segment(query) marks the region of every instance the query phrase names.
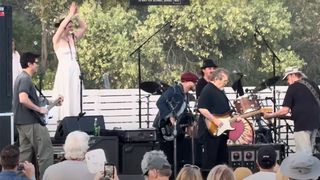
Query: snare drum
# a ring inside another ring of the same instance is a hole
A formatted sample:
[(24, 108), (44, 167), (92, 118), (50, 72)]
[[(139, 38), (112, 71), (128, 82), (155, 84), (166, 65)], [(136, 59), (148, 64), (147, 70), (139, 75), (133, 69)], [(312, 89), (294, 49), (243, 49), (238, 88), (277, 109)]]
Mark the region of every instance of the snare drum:
[(260, 105), (257, 98), (257, 95), (252, 95), (248, 96), (242, 96), (237, 98), (234, 102), (235, 107), (238, 113), (242, 114), (245, 113), (260, 109)]

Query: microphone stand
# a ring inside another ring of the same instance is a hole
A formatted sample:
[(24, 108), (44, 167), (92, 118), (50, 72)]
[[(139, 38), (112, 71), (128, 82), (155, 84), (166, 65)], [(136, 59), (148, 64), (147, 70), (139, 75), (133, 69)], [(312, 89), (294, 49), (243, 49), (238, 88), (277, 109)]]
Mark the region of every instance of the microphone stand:
[(79, 121), (86, 113), (87, 112), (83, 112), (83, 84), (84, 74), (82, 73), (82, 69), (80, 65), (80, 60), (79, 62), (78, 54), (75, 42), (75, 35), (72, 33), (71, 33), (75, 49), (76, 55), (76, 57), (75, 57), (79, 67), (80, 73), (79, 77), (80, 85), (80, 111), (78, 115), (77, 119), (79, 130), (81, 130), (80, 126)]
[[(277, 76), (276, 75), (275, 59), (276, 60), (280, 63), (282, 62), (281, 61), (271, 47), (257, 26), (255, 28), (256, 33), (260, 35), (258, 36), (261, 36), (263, 42), (269, 51), (271, 52), (272, 56), (272, 63), (273, 73), (273, 77)], [(273, 105), (273, 110), (275, 113), (276, 109), (276, 93), (275, 89), (276, 87), (274, 83), (273, 88), (273, 92), (272, 90), (273, 98), (273, 102), (272, 100), (274, 107)], [(275, 119), (273, 125), (274, 134), (275, 142), (277, 139), (277, 131), (276, 129), (277, 123)], [(279, 135), (280, 137), (280, 134)]]
[(174, 161), (173, 159), (174, 163), (174, 178), (176, 178), (177, 174), (177, 124), (179, 123), (178, 121), (178, 117), (172, 104), (170, 101), (167, 101), (167, 103), (169, 106), (171, 110), (171, 112), (173, 116), (175, 119), (175, 123), (173, 123), (173, 132), (174, 140), (173, 145), (174, 143), (174, 148), (173, 148), (174, 150), (173, 155)]
[(130, 56), (134, 55), (136, 52), (138, 55), (138, 81), (139, 95), (138, 99), (140, 100), (138, 102), (139, 106), (139, 128), (141, 128), (141, 122), (142, 124), (141, 115), (141, 86), (140, 88), (141, 80), (141, 48), (153, 37), (157, 34), (164, 28), (169, 25), (170, 25), (171, 21), (169, 21), (162, 26), (155, 32), (143, 42), (130, 54)]

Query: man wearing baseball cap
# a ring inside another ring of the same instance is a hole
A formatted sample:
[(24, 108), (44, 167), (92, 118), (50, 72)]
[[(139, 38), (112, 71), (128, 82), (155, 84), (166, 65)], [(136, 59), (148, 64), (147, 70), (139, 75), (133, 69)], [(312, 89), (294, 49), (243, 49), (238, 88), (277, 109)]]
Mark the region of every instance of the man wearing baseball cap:
[(156, 103), (160, 114), (159, 121), (155, 128), (157, 129), (158, 136), (157, 137), (160, 144), (160, 149), (163, 150), (167, 157), (170, 164), (174, 164), (174, 155), (173, 142), (174, 138), (173, 131), (173, 125), (177, 123), (177, 153), (177, 169), (180, 169), (183, 165), (187, 163), (191, 163), (191, 151), (188, 149), (183, 149), (183, 147), (189, 147), (190, 139), (185, 138), (186, 126), (191, 125), (192, 118), (188, 115), (187, 108), (188, 103), (187, 94), (190, 91), (195, 91), (196, 84), (199, 78), (193, 73), (187, 72), (182, 73), (180, 78), (181, 82), (167, 89), (161, 96)]
[(296, 67), (289, 67), (285, 69), (283, 80), (286, 80), (289, 85), (281, 108), (276, 112), (264, 115), (264, 118), (268, 119), (276, 117), (280, 117), (286, 115), (290, 112), (291, 114), (291, 118), (294, 122), (294, 135), (296, 150), (298, 152), (306, 152), (312, 155), (315, 143), (315, 137), (317, 132), (320, 127), (320, 100), (319, 102), (320, 91), (317, 85), (312, 81), (306, 78), (306, 75), (302, 72)]
[(145, 153), (143, 158), (141, 162), (141, 166), (142, 172), (145, 177), (145, 179), (150, 180), (155, 180), (159, 179), (168, 180), (172, 173), (171, 166), (168, 161), (165, 155), (162, 151), (153, 150)]
[(276, 179), (276, 174), (274, 170), (275, 165), (276, 167), (277, 154), (273, 146), (269, 144), (267, 144), (259, 148), (256, 162), (259, 168), (259, 172), (253, 174), (243, 179), (246, 180), (250, 180), (269, 179)]

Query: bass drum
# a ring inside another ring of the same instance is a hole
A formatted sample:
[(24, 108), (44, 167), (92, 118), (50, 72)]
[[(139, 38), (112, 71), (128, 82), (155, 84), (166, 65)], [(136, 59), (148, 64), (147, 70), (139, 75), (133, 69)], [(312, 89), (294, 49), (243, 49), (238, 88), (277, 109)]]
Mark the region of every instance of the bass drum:
[(229, 139), (228, 144), (253, 144), (254, 140), (254, 130), (250, 121), (246, 119), (242, 119), (241, 121), (236, 121), (231, 124), (232, 127), (236, 129), (231, 131), (229, 133)]

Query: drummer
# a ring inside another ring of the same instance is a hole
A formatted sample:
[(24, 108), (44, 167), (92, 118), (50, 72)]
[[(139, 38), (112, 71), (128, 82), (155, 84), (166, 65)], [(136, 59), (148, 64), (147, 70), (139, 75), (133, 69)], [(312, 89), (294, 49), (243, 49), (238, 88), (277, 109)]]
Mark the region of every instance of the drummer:
[(203, 66), (201, 68), (201, 76), (202, 76), (198, 81), (196, 87), (196, 93), (197, 99), (198, 99), (202, 90), (209, 81), (209, 77), (214, 71), (218, 66), (216, 65), (212, 59), (204, 59), (203, 62)]

